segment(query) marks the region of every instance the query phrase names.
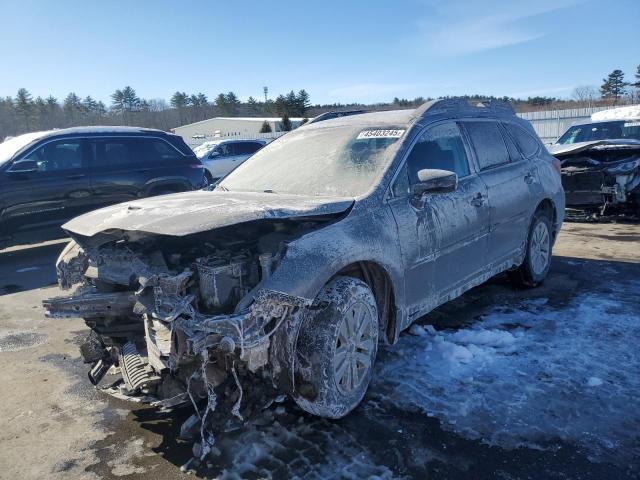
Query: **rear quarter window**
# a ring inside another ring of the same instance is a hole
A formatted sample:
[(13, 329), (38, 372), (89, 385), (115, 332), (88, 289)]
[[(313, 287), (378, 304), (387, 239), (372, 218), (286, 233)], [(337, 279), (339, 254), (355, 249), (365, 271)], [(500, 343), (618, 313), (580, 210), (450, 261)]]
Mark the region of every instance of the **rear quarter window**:
[(518, 125), (506, 123), (504, 124), (505, 128), (509, 134), (517, 144), (524, 157), (529, 158), (537, 154), (540, 148), (539, 141), (523, 128)]

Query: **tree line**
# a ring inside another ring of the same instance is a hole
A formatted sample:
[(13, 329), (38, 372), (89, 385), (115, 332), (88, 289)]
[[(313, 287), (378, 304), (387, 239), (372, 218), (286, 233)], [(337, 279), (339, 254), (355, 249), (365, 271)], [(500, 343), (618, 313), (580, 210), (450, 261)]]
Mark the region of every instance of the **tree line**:
[(303, 89), (279, 95), (274, 100), (266, 97), (263, 102), (251, 97), (243, 103), (234, 92), (220, 93), (212, 101), (202, 92), (190, 94), (176, 90), (167, 103), (164, 99), (146, 99), (139, 96), (134, 88), (126, 86), (110, 95), (110, 104), (106, 105), (90, 96), (82, 98), (72, 91), (62, 101), (52, 96), (33, 98), (32, 94), (24, 88), (20, 88), (14, 97), (0, 97), (0, 140), (27, 132), (84, 125), (122, 125), (155, 128), (167, 131), (178, 126), (203, 120), (216, 116), (280, 117), (283, 126), (291, 129), (290, 117), (306, 117), (311, 104), (309, 94)]
[[(24, 88), (19, 89), (15, 96), (0, 97), (0, 140), (26, 132), (83, 125), (125, 125), (157, 128), (166, 131), (178, 126), (203, 120), (216, 116), (279, 117), (282, 129), (291, 130), (291, 117), (299, 117), (305, 119), (325, 112), (352, 109), (382, 110), (398, 108), (414, 108), (433, 98), (418, 97), (411, 99), (397, 97), (390, 101), (372, 104), (352, 103), (312, 104), (309, 93), (303, 89), (279, 95), (274, 99), (268, 98), (268, 88), (263, 86), (264, 100), (251, 96), (244, 102), (232, 91), (220, 93), (212, 101), (202, 92), (189, 94), (183, 91), (175, 91), (168, 102), (163, 99), (146, 99), (139, 96), (134, 88), (126, 86), (111, 93), (109, 106), (89, 95), (82, 98), (72, 91), (62, 101), (52, 96), (35, 98)], [(581, 86), (574, 89), (571, 100), (544, 96), (530, 96), (525, 98), (500, 97), (512, 103), (517, 111), (527, 111), (539, 109), (556, 109), (640, 102), (640, 64), (632, 81), (626, 81), (624, 72), (617, 68), (604, 78), (601, 87)], [(465, 95), (468, 100), (477, 101), (492, 98), (485, 95)], [(271, 127), (265, 121), (261, 131), (269, 132)]]

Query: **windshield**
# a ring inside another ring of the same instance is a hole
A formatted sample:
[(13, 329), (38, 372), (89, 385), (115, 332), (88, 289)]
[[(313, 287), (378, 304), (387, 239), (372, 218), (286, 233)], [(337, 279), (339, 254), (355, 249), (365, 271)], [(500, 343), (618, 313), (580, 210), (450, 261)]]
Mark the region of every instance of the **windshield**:
[(213, 150), (219, 142), (206, 142), (194, 148), (193, 147), (193, 151), (197, 157), (201, 159), (202, 158), (209, 154), (209, 152)]
[(49, 133), (50, 132), (34, 132), (26, 134), (10, 138), (1, 143), (0, 144), (0, 165), (2, 165), (8, 161), (20, 150), (30, 143), (40, 138)]
[(340, 126), (298, 130), (288, 133), (260, 150), (226, 177), (218, 186), (228, 190), (298, 194), (296, 195), (355, 197), (367, 192), (382, 174), (400, 144), (399, 140), (405, 131), (402, 127), (397, 129), (364, 127), (360, 126)]
[(640, 120), (634, 120), (630, 121), (611, 121), (572, 126), (563, 134), (557, 142), (557, 144), (570, 144), (582, 142), (611, 139), (635, 139), (640, 140)]

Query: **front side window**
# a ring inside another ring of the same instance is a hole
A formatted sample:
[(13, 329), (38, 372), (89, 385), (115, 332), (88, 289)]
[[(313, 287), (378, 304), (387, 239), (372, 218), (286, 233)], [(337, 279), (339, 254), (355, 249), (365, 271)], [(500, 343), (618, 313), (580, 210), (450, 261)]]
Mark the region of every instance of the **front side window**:
[(36, 162), (38, 171), (43, 172), (71, 170), (82, 168), (82, 144), (81, 140), (59, 140), (44, 144), (44, 145), (32, 151), (20, 160), (30, 160)]
[(502, 135), (496, 122), (491, 121), (479, 122), (465, 122), (465, 128), (468, 132), (476, 153), (480, 169), (485, 170), (498, 166), (509, 163), (510, 157), (504, 142)]
[(314, 196), (354, 197), (366, 193), (380, 178), (394, 156), (406, 131), (406, 126), (375, 127), (367, 125), (320, 126), (313, 128), (303, 128), (292, 131), (263, 147), (231, 173), (219, 184), (219, 188), (234, 191), (270, 192)]
[(220, 152), (220, 157), (229, 157), (234, 155), (234, 144), (230, 143), (224, 143), (226, 144), (219, 145), (216, 149), (215, 151)]
[(455, 173), (461, 178), (469, 175), (469, 165), (463, 140), (458, 126), (455, 122), (451, 122), (431, 127), (424, 132), (412, 149), (408, 157), (407, 162), (409, 181), (412, 185), (418, 182), (417, 172), (424, 169), (437, 169), (450, 171)]

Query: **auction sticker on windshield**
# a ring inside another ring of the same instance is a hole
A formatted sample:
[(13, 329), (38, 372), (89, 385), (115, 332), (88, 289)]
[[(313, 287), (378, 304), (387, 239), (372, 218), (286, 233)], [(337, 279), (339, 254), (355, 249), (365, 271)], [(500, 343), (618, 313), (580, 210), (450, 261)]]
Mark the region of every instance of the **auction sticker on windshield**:
[(387, 129), (389, 130), (367, 130), (363, 131), (358, 134), (357, 139), (378, 138), (400, 138), (406, 130), (402, 129), (398, 130), (393, 130)]

